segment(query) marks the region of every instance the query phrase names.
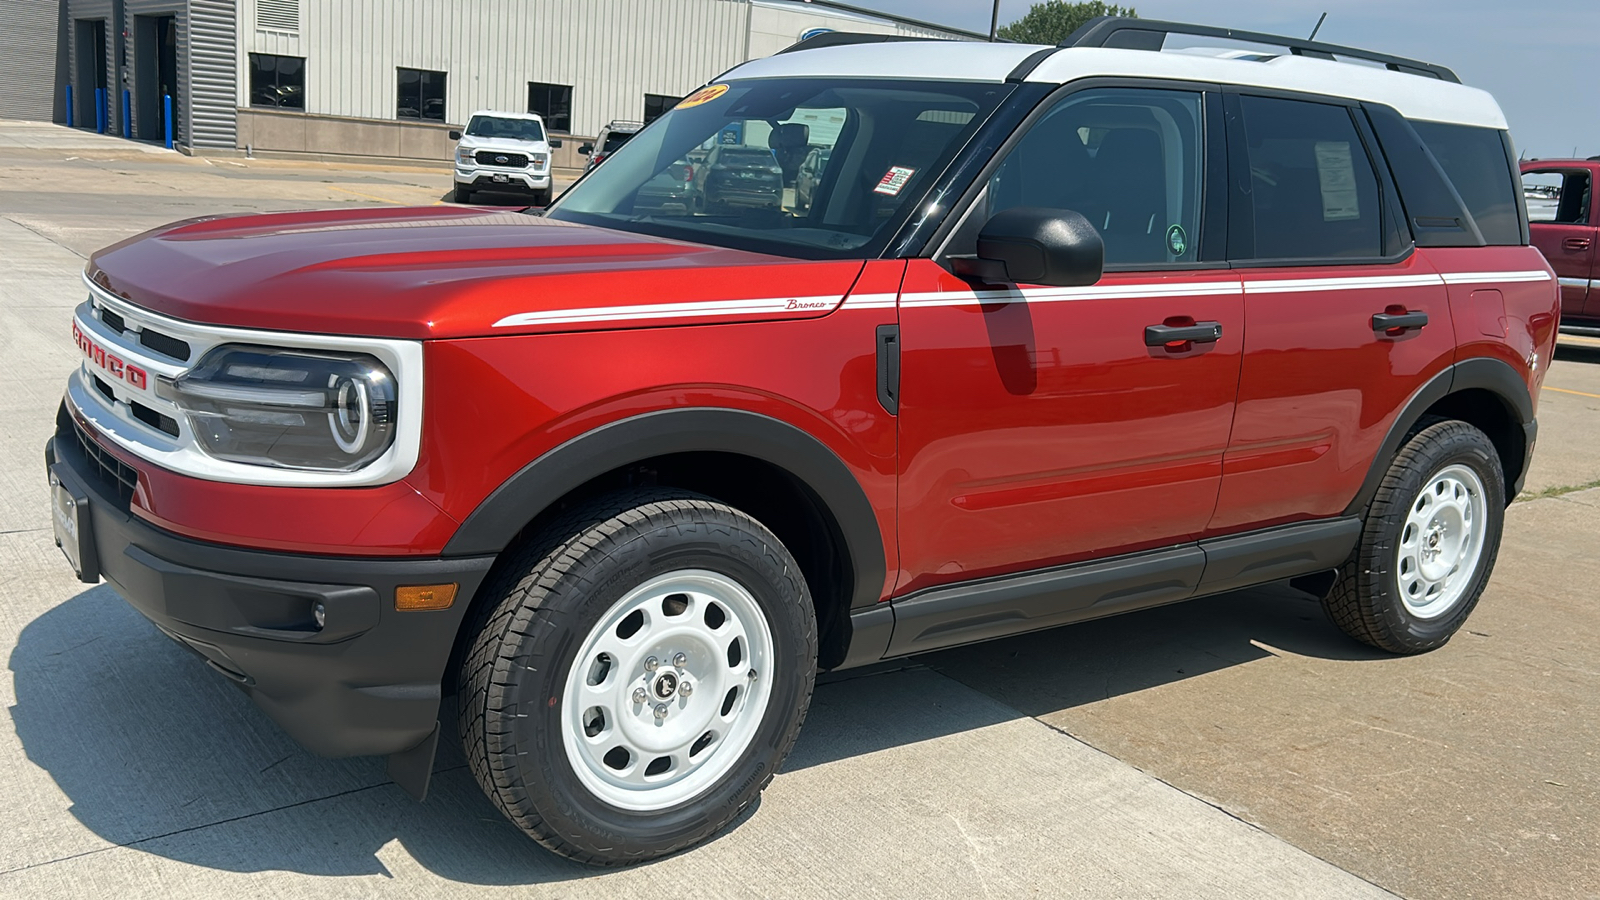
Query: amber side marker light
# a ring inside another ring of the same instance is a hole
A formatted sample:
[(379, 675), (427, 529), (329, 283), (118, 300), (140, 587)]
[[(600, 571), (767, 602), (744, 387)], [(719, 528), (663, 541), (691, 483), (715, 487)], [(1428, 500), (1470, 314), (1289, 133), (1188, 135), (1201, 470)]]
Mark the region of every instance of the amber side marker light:
[(457, 584), (449, 584), (396, 587), (395, 608), (400, 611), (442, 610), (451, 607), (457, 592)]

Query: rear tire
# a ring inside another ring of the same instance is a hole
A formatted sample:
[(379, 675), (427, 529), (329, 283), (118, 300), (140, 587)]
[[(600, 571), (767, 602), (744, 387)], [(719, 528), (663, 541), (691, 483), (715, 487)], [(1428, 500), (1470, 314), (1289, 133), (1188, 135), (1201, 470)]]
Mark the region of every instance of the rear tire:
[(1499, 456), (1490, 439), (1476, 427), (1461, 421), (1434, 419), (1409, 439), (1395, 457), (1367, 511), (1361, 539), (1323, 603), (1331, 619), (1352, 638), (1393, 653), (1414, 654), (1442, 647), (1462, 626), (1484, 591), (1496, 560), (1503, 527), (1505, 504), (1504, 476)]
[(556, 853), (585, 863), (610, 866), (640, 862), (676, 852), (708, 839), (737, 817), (771, 780), (792, 747), (808, 709), (816, 671), (817, 633), (811, 598), (796, 562), (769, 529), (731, 507), (690, 492), (654, 489), (611, 495), (576, 509), (515, 550), (485, 589), (492, 601), (471, 625), (477, 630), (460, 672), (459, 724), (469, 766), (486, 794), (523, 831)]

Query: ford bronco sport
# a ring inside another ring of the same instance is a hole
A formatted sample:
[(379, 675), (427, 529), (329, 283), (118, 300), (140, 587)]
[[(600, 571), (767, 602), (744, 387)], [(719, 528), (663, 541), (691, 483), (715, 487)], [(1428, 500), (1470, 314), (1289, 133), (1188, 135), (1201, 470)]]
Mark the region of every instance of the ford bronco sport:
[[(1283, 580), (1321, 595), (1332, 622), (1358, 640), (1400, 654), (1446, 643), (1479, 601), (1534, 445), (1536, 400), (1557, 332), (1557, 282), (1530, 237), (1506, 123), (1493, 99), (1438, 66), (1325, 44), (1141, 20), (1100, 19), (1059, 47), (829, 40), (739, 66), (684, 100), (541, 213), (450, 208), (308, 212), (189, 219), (94, 254), (72, 330), (82, 352), (47, 452), (59, 543), (84, 581), (104, 580), (316, 753), (386, 755), (392, 779), (423, 796), (450, 694), (470, 768), (492, 801), (521, 829), (556, 852), (602, 865), (649, 859), (705, 841), (752, 803), (796, 741), (817, 673)], [(635, 205), (643, 185), (725, 139), (761, 151), (828, 150), (808, 203), (708, 209)], [(1263, 52), (1158, 52), (1172, 33), (1258, 42)]]

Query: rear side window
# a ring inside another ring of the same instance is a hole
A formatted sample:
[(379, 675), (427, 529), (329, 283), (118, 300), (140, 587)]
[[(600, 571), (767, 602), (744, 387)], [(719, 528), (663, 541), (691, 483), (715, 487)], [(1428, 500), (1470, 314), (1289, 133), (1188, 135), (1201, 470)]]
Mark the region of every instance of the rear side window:
[(1254, 219), (1253, 246), (1230, 245), (1230, 256), (1236, 259), (1285, 260), (1328, 258), (1372, 258), (1383, 256), (1383, 219), (1376, 173), (1349, 112), (1345, 106), (1242, 95), (1240, 102), (1249, 162), (1249, 199)]
[(1518, 245), (1522, 243), (1522, 231), (1510, 160), (1501, 131), (1487, 128), (1412, 120), (1412, 125), (1432, 152), (1456, 188), (1489, 245)]

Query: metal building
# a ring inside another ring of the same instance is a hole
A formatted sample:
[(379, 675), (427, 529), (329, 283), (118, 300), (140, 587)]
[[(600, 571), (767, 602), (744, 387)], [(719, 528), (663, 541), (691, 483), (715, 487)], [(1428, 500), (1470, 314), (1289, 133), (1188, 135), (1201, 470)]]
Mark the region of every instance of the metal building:
[[(281, 153), (447, 160), (451, 148), (446, 132), (480, 107), (541, 112), (552, 132), (587, 138), (613, 119), (648, 120), (709, 79), (747, 59), (770, 55), (819, 29), (965, 38), (982, 37), (870, 12), (831, 0), (7, 0), (0, 4), (0, 80), (11, 85), (0, 116), (51, 119), (143, 140), (165, 140), (170, 121), (174, 146), (193, 153)], [(577, 167), (576, 141), (568, 141), (555, 162)]]

